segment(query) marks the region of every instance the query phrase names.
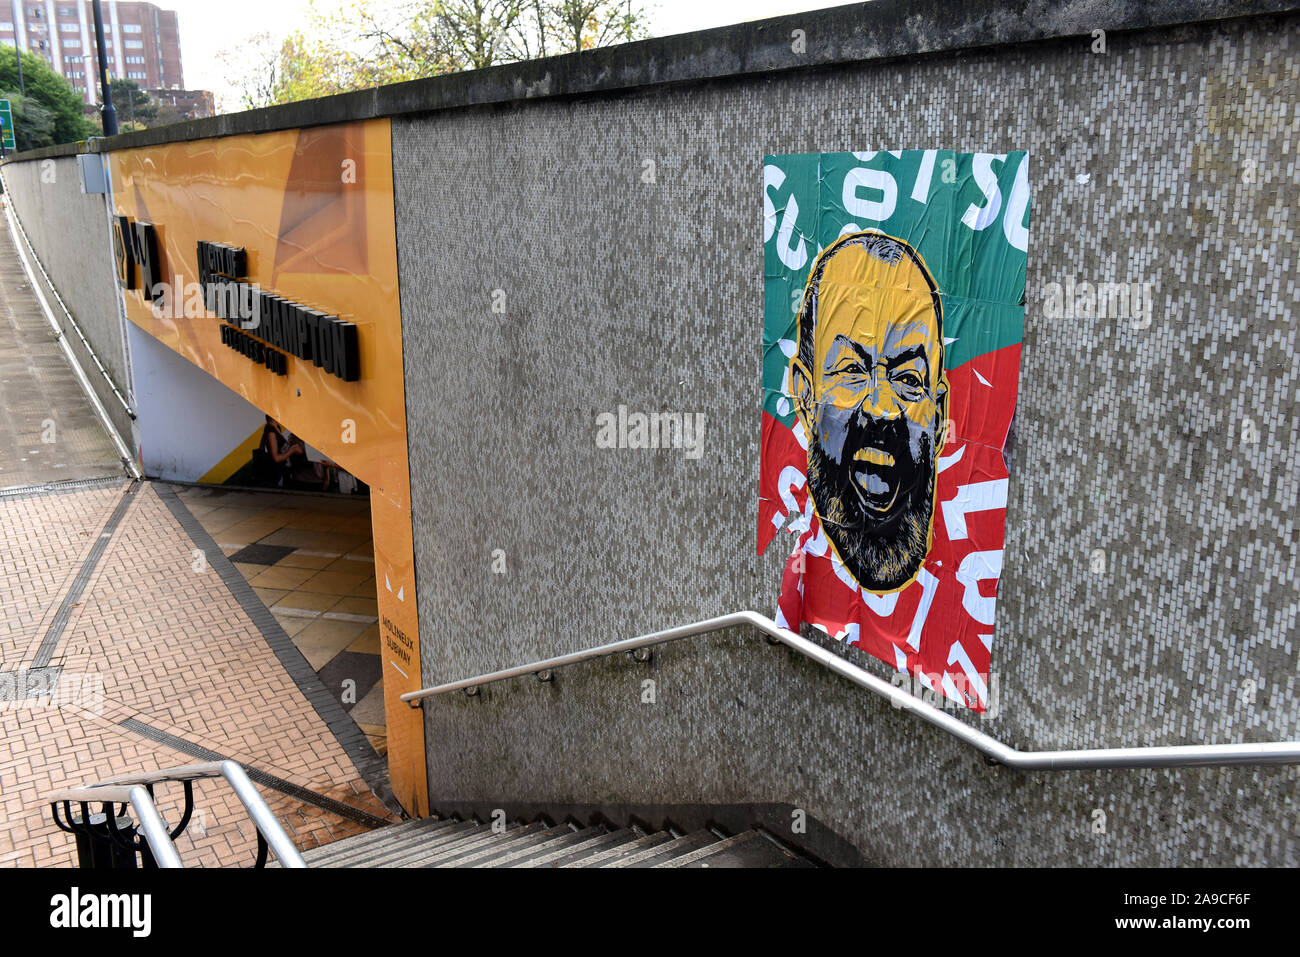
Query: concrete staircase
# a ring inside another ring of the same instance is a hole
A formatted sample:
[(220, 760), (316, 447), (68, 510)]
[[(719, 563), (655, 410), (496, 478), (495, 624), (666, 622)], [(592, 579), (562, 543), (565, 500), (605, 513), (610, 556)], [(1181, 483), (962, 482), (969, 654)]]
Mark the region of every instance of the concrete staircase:
[(570, 823), (554, 826), (542, 822), (510, 824), (503, 829), (472, 821), (426, 818), (385, 827), (302, 853), (309, 867), (637, 867), (809, 867), (814, 865), (756, 829), (728, 836), (707, 829), (681, 835), (669, 830), (649, 832), (636, 827), (618, 828), (597, 825), (585, 827)]

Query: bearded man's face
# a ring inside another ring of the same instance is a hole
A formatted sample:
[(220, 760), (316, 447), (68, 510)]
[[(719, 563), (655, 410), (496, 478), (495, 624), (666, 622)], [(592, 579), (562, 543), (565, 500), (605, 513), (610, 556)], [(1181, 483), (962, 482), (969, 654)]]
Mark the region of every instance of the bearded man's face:
[(893, 592), (912, 582), (930, 548), (936, 469), (947, 413), (947, 383), (943, 368), (943, 344), (931, 286), (919, 265), (904, 254), (891, 264), (856, 244), (829, 247), (817, 293), (814, 320), (813, 368), (807, 369), (797, 355), (790, 368), (800, 419), (808, 436), (808, 481), (815, 508), (828, 538), (845, 567), (864, 590), (877, 593)]

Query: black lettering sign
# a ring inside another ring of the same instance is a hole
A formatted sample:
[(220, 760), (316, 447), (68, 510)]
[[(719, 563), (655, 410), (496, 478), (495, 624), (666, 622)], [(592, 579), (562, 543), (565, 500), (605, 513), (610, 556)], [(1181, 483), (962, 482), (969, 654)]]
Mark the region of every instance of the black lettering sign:
[(135, 289), (135, 257), (129, 216), (114, 216), (112, 221), (114, 254), (116, 260), (118, 277), (126, 290)]
[(353, 323), (335, 319), (332, 329), (334, 338), (333, 345), (335, 360), (335, 375), (347, 382), (353, 382), (360, 380), (359, 353), (356, 327)]
[[(321, 368), (324, 372), (350, 382), (360, 379), (358, 337), (356, 325), (241, 281), (247, 274), (248, 260), (245, 248), (200, 240), (195, 249), (206, 310), (229, 323), (237, 323), (242, 327), (234, 332), (222, 331), (222, 342), (263, 364), (275, 374), (287, 375), (287, 353)], [(243, 331), (244, 324), (256, 331), (256, 339)]]
[(133, 251), (141, 271), (141, 292), (145, 299), (151, 301), (161, 293), (156, 287), (162, 282), (162, 271), (159, 257), (156, 230), (152, 224), (138, 221), (133, 224)]
[(274, 337), (274, 327), (271, 308), (273, 299), (272, 295), (259, 291), (258, 306), (259, 330), (264, 337), (270, 341), (273, 346), (281, 347), (281, 342)]
[(317, 311), (300, 307), (307, 327), (309, 347), (313, 363), (318, 367), (322, 366), (321, 345), (321, 320), (324, 316)]
[(316, 363), (322, 367), (326, 373), (336, 376), (333, 326), (338, 320), (313, 309), (309, 314), (317, 325), (317, 345)]
[(299, 304), (291, 303), (291, 312), (295, 333), (294, 340), (295, 348), (291, 350), (297, 357), (306, 361), (312, 361), (311, 345), (306, 316)]
[(223, 323), (220, 327), (220, 338), (222, 343), (257, 363), (265, 365), (274, 374), (287, 375), (287, 359), (285, 355), (249, 335), (233, 325)]

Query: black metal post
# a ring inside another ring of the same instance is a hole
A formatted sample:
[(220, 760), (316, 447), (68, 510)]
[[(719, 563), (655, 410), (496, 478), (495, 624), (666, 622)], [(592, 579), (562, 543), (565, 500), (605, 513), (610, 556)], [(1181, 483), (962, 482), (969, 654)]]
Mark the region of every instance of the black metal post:
[(118, 134), (118, 125), (107, 74), (107, 66), (101, 0), (93, 0), (93, 9), (98, 61), (102, 94), (102, 112), (103, 131), (105, 136), (112, 136)]
[(25, 87), (22, 69), (21, 56), (21, 51), (17, 26), (17, 20), (14, 7), (14, 0), (10, 0), (11, 10), (11, 21), (15, 24), (14, 37), (15, 52), (17, 64), (17, 72), (20, 88), (20, 94), (25, 97)]

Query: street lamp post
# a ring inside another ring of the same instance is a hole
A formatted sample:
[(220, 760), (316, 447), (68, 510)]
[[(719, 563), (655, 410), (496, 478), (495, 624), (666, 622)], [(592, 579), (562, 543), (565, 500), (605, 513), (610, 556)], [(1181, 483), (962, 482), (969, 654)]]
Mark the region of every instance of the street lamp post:
[(21, 56), (21, 51), (17, 26), (17, 19), (14, 7), (14, 0), (10, 0), (11, 12), (11, 19), (15, 25), (14, 36), (14, 42), (17, 65), (17, 72), (20, 89), (20, 94), (25, 97), (25, 87), (22, 69)]
[(111, 92), (108, 81), (105, 44), (101, 0), (93, 0), (93, 9), (97, 51), (102, 97), (102, 113), (103, 131), (105, 136), (117, 135), (118, 127), (116, 114), (112, 101)]

